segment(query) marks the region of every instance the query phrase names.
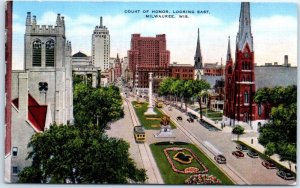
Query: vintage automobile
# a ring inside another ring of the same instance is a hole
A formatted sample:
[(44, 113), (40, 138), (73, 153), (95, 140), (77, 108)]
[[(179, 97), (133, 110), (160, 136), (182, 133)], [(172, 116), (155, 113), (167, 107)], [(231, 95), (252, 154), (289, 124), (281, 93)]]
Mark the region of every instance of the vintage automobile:
[(237, 157), (238, 158), (243, 158), (244, 156), (244, 154), (240, 151), (233, 151), (232, 154), (233, 155)]
[(270, 160), (264, 160), (263, 162), (262, 160), (262, 165), (268, 169), (275, 169), (276, 167), (274, 163)]
[(181, 121), (182, 121), (182, 117), (180, 116), (179, 116), (175, 119)]
[(242, 145), (238, 145), (237, 147), (236, 145), (236, 149), (240, 151), (248, 151), (248, 148), (246, 146)]
[(278, 170), (276, 174), (280, 177), (285, 180), (294, 180), (295, 178), (291, 172), (287, 170)]
[(251, 150), (250, 149), (247, 153), (248, 156), (252, 158), (258, 158), (259, 157), (257, 152)]
[(219, 154), (220, 155), (217, 155), (213, 158), (220, 164), (226, 164), (226, 159), (223, 155)]
[(193, 118), (189, 118), (186, 120), (190, 123), (193, 123), (194, 121), (194, 119)]

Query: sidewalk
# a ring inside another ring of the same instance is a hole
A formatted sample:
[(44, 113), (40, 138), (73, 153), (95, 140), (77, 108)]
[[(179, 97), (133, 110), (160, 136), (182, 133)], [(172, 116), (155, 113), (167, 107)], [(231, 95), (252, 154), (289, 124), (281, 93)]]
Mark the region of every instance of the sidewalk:
[[(262, 145), (258, 143), (258, 139), (255, 137), (241, 137), (240, 136), (239, 141), (253, 148), (259, 152), (262, 153), (264, 153), (265, 149)], [(270, 157), (270, 158), (275, 161), (279, 164), (287, 168), (288, 169), (290, 169), (289, 164), (287, 161), (280, 161), (279, 155), (275, 154)], [(293, 163), (291, 163), (291, 171), (295, 173), (296, 173), (295, 166), (295, 164)], [(253, 139), (253, 144), (251, 144), (251, 140)], [(235, 141), (236, 141), (236, 139), (232, 139)]]

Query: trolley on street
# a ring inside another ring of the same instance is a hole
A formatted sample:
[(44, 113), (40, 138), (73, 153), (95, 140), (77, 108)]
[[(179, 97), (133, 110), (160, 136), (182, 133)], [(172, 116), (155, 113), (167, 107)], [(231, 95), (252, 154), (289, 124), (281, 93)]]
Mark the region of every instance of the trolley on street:
[(141, 126), (135, 126), (134, 129), (134, 137), (136, 142), (139, 143), (145, 142), (145, 129)]

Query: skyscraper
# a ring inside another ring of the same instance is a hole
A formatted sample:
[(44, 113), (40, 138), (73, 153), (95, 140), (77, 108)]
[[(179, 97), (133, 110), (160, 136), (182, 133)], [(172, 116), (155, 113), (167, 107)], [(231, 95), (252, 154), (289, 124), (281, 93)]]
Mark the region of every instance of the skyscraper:
[(138, 73), (138, 78), (137, 88), (148, 88), (148, 83), (149, 72), (153, 72), (154, 82), (154, 90), (158, 89), (158, 82), (156, 82), (158, 79), (169, 76), (169, 71), (168, 67), (170, 63), (170, 52), (166, 48), (166, 38), (165, 34), (156, 35), (156, 37), (141, 37), (140, 34), (132, 34), (131, 43), (131, 49), (128, 51), (129, 69), (132, 73), (132, 75), (136, 75), (136, 70)]
[(93, 30), (92, 39), (92, 63), (95, 67), (100, 69), (103, 71), (108, 70), (109, 68), (110, 48), (110, 39), (109, 30), (105, 27), (107, 26), (103, 26), (103, 21), (101, 16), (100, 18), (100, 26), (96, 26), (94, 32)]

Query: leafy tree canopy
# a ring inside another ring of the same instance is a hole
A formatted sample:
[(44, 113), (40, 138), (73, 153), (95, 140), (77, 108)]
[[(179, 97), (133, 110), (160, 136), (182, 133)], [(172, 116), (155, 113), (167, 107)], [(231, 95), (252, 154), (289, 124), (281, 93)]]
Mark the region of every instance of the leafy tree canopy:
[(272, 107), (270, 113), (271, 118), (269, 122), (260, 128), (259, 142), (266, 147), (265, 154), (271, 155), (275, 153), (279, 154), (282, 160), (296, 161), (296, 151), (297, 129), (297, 87), (294, 85), (290, 86), (284, 87), (265, 88), (259, 89), (256, 93), (254, 97), (255, 102), (258, 103), (270, 104)]
[(23, 169), (23, 171), (19, 173), (19, 182), (24, 183), (100, 183), (119, 184), (127, 183), (131, 180), (137, 182), (144, 182), (146, 179), (146, 174), (144, 169), (138, 169), (133, 161), (129, 156), (129, 144), (120, 139), (112, 138), (108, 138), (99, 128), (94, 125), (90, 124), (83, 126), (62, 125), (60, 126), (54, 124), (47, 131), (33, 135), (29, 144), (27, 145), (33, 150), (29, 153), (28, 158), (32, 159), (32, 165)]
[(81, 83), (75, 85), (74, 90), (74, 95), (73, 99), (74, 103), (74, 111), (75, 123), (83, 125), (91, 123), (96, 124), (98, 123), (99, 127), (103, 129), (110, 121), (118, 119), (124, 116), (122, 105), (122, 99), (120, 93), (119, 88), (115, 86), (111, 86), (98, 88), (94, 88), (88, 85)]

